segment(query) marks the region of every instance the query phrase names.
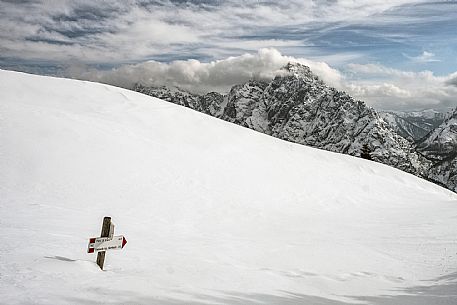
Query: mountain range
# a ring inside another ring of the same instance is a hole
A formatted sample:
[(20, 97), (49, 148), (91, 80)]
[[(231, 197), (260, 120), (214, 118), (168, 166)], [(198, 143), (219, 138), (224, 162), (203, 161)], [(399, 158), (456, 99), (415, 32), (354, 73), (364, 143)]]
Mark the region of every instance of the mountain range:
[(431, 111), (410, 113), (394, 112), (378, 112), (361, 101), (355, 99), (345, 92), (328, 86), (306, 66), (298, 63), (289, 63), (281, 69), (285, 72), (268, 82), (253, 80), (232, 87), (228, 94), (213, 92), (201, 95), (188, 92), (179, 88), (153, 87), (136, 84), (133, 90), (199, 111), (204, 113), (284, 140), (353, 156), (359, 156), (363, 145), (368, 146), (373, 160), (399, 169), (434, 182), (457, 192), (457, 183), (456, 179), (457, 165), (456, 159), (457, 109), (447, 116)]

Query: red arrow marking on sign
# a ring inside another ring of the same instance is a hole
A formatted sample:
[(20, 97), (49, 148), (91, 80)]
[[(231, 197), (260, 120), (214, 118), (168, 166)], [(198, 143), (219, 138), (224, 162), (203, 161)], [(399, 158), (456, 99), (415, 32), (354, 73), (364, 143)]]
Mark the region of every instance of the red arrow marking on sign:
[(124, 238), (126, 237), (123, 237), (122, 245), (122, 249), (124, 247), (127, 242), (128, 241)]

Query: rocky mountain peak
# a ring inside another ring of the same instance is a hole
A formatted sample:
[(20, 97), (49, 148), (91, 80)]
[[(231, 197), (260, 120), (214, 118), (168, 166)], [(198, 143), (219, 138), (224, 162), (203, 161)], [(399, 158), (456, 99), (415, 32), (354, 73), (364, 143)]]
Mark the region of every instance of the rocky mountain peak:
[(283, 69), (293, 74), (298, 75), (309, 75), (313, 74), (310, 68), (307, 66), (303, 64), (295, 62), (289, 62), (281, 69)]
[(318, 82), (323, 84), (323, 83), (319, 78), (318, 76), (313, 73), (309, 67), (303, 64), (295, 62), (288, 62), (281, 70), (286, 72), (285, 75), (282, 75), (275, 77), (280, 79), (283, 78), (294, 79), (309, 83), (313, 83)]

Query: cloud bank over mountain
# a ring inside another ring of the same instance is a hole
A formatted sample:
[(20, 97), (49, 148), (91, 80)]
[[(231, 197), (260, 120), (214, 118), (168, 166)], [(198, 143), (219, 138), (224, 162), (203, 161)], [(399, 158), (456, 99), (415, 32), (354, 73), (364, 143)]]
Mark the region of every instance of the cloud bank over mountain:
[(107, 71), (92, 69), (86, 69), (82, 66), (71, 66), (67, 71), (67, 75), (76, 78), (97, 81), (123, 87), (131, 88), (136, 83), (141, 83), (148, 86), (176, 86), (193, 92), (202, 93), (211, 91), (224, 92), (228, 91), (231, 86), (245, 82), (251, 79), (262, 80), (270, 80), (276, 75), (284, 73), (281, 68), (289, 62), (299, 62), (307, 65), (325, 81), (340, 87), (341, 75), (339, 71), (332, 68), (326, 63), (313, 61), (302, 58), (296, 58), (282, 55), (277, 49), (266, 48), (252, 54), (248, 53), (242, 55), (205, 63), (194, 59), (174, 61), (167, 63), (152, 61), (131, 65), (124, 65), (118, 68)]
[(243, 83), (251, 79), (270, 81), (275, 76), (285, 72), (280, 69), (289, 62), (298, 62), (306, 65), (324, 81), (330, 85), (347, 92), (357, 98), (376, 108), (386, 110), (425, 109), (425, 108), (446, 109), (456, 104), (457, 86), (452, 86), (456, 75), (436, 76), (431, 71), (411, 72), (389, 68), (379, 64), (348, 64), (341, 70), (332, 67), (324, 62), (282, 55), (278, 50), (271, 48), (264, 48), (255, 53), (249, 53), (220, 60), (205, 62), (193, 59), (187, 60), (179, 60), (166, 63), (155, 61), (149, 61), (137, 64), (123, 65), (117, 68), (108, 70), (101, 70), (79, 65), (69, 66), (64, 75), (74, 78), (100, 82), (127, 88), (132, 88), (136, 82), (148, 86), (175, 86), (196, 93), (204, 93), (212, 91), (221, 92), (227, 92), (233, 85)]

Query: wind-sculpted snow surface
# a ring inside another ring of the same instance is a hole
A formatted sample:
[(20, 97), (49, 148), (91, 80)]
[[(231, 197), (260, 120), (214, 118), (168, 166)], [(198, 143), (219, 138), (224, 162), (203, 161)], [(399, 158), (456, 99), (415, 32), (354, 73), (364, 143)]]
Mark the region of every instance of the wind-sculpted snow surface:
[[(374, 304), (456, 304), (457, 228), (457, 195), (434, 184), (382, 164), (279, 140), (146, 95), (101, 84), (0, 71), (0, 247), (0, 304), (153, 304), (157, 305), (234, 304), (312, 304), (339, 305), (366, 302)], [(103, 273), (95, 263), (95, 256), (86, 253), (88, 238), (98, 236), (103, 216), (111, 216), (116, 225), (116, 234), (124, 234), (129, 242), (123, 251), (108, 253)], [(287, 134), (289, 120), (279, 115), (269, 118), (276, 123), (271, 131)], [(265, 106), (267, 115), (280, 91), (280, 86), (268, 89), (272, 97)], [(248, 109), (252, 106), (247, 100), (235, 107)], [(249, 118), (263, 118), (255, 108)], [(370, 116), (370, 110), (360, 109), (361, 117)], [(323, 98), (321, 107), (329, 107)]]

